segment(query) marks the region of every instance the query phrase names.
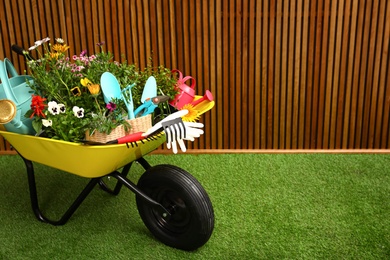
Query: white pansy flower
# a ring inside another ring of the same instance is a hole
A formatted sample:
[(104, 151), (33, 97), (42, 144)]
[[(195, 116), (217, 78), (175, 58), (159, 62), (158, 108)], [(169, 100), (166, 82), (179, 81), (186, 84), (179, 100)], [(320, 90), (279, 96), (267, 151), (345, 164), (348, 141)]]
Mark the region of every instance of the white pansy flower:
[(84, 109), (82, 108), (77, 107), (79, 106), (74, 106), (72, 110), (73, 111), (75, 116), (79, 118), (83, 118), (84, 116)]
[(42, 119), (42, 122), (43, 126), (48, 127), (52, 126), (52, 120)]
[(60, 110), (57, 103), (54, 101), (50, 101), (48, 104), (48, 110), (52, 115), (56, 115), (60, 113)]
[(66, 112), (66, 108), (64, 104), (58, 104), (58, 108), (60, 113), (65, 113)]

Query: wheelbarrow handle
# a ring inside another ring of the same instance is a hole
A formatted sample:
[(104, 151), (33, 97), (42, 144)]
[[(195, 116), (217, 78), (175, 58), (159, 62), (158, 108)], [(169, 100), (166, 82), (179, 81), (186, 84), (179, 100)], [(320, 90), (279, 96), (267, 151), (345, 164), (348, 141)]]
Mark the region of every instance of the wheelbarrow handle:
[(19, 55), (26, 57), (24, 58), (28, 60), (33, 60), (33, 59), (27, 51), (26, 53), (26, 50), (20, 46), (16, 44), (13, 44), (11, 47), (12, 51), (18, 54)]
[(13, 51), (18, 54), (24, 56), (24, 50), (21, 46), (14, 44), (11, 46), (12, 51)]

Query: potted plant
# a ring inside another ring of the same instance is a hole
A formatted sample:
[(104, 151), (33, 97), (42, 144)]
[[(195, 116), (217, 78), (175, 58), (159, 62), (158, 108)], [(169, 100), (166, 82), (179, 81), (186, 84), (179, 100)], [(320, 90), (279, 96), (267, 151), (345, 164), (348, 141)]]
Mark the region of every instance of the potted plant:
[(113, 99), (108, 104), (104, 101), (100, 85), (101, 75), (105, 72), (111, 72), (117, 79), (122, 89), (131, 84), (135, 84), (131, 90), (135, 106), (141, 105), (140, 99), (146, 79), (150, 76), (155, 76), (158, 89), (158, 95), (164, 95), (173, 98), (176, 93), (175, 85), (176, 81), (172, 75), (171, 70), (161, 66), (154, 68), (150, 65), (141, 71), (135, 64), (124, 62), (120, 63), (115, 61), (113, 55), (109, 52), (104, 51), (104, 42), (96, 44), (101, 48), (99, 53), (90, 54), (85, 50), (78, 55), (68, 56), (69, 46), (60, 38), (56, 38), (53, 44), (49, 37), (38, 41), (24, 53), (27, 59), (28, 74), (32, 76), (34, 82), (29, 85), (33, 90), (31, 108), (25, 115), (33, 119), (32, 125), (35, 131), (39, 134), (43, 133), (45, 137), (70, 141), (79, 141), (85, 138), (85, 133), (91, 133), (97, 132), (109, 134), (118, 127), (123, 127), (125, 132), (132, 127), (128, 120), (126, 107), (122, 99)]

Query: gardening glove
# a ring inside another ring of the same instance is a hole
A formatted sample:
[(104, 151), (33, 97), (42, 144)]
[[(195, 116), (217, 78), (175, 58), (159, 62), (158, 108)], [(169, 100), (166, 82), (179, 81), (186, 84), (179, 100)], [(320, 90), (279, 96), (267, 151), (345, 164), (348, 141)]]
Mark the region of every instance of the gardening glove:
[(203, 124), (201, 123), (183, 122), (181, 117), (186, 115), (189, 111), (184, 109), (176, 112), (168, 116), (156, 124), (145, 132), (142, 136), (146, 137), (157, 131), (162, 127), (166, 135), (167, 141), (167, 148), (172, 150), (176, 155), (177, 151), (177, 146), (176, 141), (179, 145), (180, 149), (185, 153), (186, 149), (183, 139), (184, 140), (194, 141), (194, 139), (199, 137), (203, 132), (202, 128)]
[(200, 135), (204, 133), (202, 129), (198, 129), (203, 127), (203, 124), (201, 123), (183, 122), (181, 118), (177, 118), (167, 122), (162, 123), (166, 136), (167, 140), (167, 148), (170, 149), (172, 148), (173, 153), (177, 154), (177, 146), (176, 141), (179, 145), (180, 149), (184, 152), (186, 151), (186, 147), (183, 140), (195, 141), (194, 139), (200, 137)]

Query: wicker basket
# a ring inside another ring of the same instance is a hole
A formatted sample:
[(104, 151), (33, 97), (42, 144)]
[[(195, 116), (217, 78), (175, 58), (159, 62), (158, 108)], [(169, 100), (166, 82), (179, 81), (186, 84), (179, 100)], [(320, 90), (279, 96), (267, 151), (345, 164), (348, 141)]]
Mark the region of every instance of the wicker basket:
[(129, 120), (127, 120), (131, 127), (126, 133), (125, 128), (125, 127), (121, 125), (112, 130), (112, 131), (109, 135), (95, 131), (91, 136), (87, 130), (85, 138), (87, 140), (104, 143), (117, 139), (129, 134), (140, 132), (146, 132), (151, 126), (152, 128), (152, 117), (150, 113), (149, 115)]

